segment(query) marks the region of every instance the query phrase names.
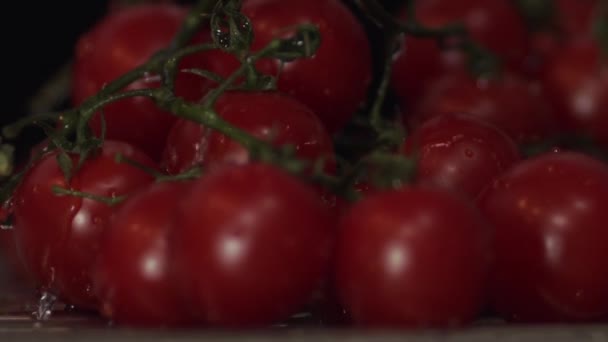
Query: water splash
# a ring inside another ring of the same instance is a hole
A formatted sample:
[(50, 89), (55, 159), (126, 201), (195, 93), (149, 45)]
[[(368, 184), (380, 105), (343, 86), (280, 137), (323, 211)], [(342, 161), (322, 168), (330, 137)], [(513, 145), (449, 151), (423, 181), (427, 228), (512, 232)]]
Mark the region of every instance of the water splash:
[(38, 305), (36, 309), (33, 313), (34, 318), (39, 321), (44, 321), (49, 320), (53, 312), (53, 309), (57, 301), (57, 297), (49, 292), (43, 292), (39, 300)]

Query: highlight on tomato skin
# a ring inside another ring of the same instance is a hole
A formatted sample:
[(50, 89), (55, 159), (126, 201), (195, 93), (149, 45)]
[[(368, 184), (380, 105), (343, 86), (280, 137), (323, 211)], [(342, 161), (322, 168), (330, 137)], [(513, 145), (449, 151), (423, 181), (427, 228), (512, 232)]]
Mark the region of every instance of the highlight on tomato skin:
[(284, 321), (304, 307), (326, 278), (329, 271), (335, 221), (335, 217), (328, 208), (321, 204), (315, 191), (311, 186), (269, 164), (252, 163), (238, 166), (229, 164), (213, 170), (193, 184), (189, 193), (178, 204), (171, 238), (173, 259), (179, 275), (178, 279), (185, 307), (201, 322), (210, 327), (225, 328), (249, 328), (262, 327)]
[(605, 200), (608, 195), (608, 166), (602, 162), (579, 152), (553, 152), (543, 154), (519, 163), (500, 177), (482, 193), (476, 204), (494, 228), (494, 244), (495, 261), (491, 271), (490, 301), (493, 311), (508, 321), (524, 323), (546, 323), (603, 322), (608, 312), (608, 274), (604, 268), (607, 255), (608, 232), (605, 225), (608, 219), (608, 213), (605, 209)]
[[(55, 186), (65, 190), (83, 192), (112, 199), (127, 194), (154, 181), (153, 176), (131, 165), (115, 162), (116, 153), (153, 169), (156, 165), (145, 153), (126, 143), (107, 140), (95, 157), (89, 158), (68, 182), (57, 161), (57, 151), (48, 153), (29, 169), (14, 195), (14, 228), (17, 247), (26, 268), (35, 280), (35, 285), (42, 291), (47, 291), (57, 296), (62, 300), (81, 309), (97, 310), (98, 300), (92, 292), (91, 267), (99, 248), (99, 239), (105, 228), (105, 223), (113, 213), (114, 207), (94, 199), (68, 195), (58, 196), (54, 191)], [(78, 161), (78, 155), (72, 154), (68, 157), (75, 166)]]
[(168, 328), (187, 327), (193, 324), (190, 314), (186, 312), (181, 304), (169, 249), (171, 244), (169, 237), (177, 201), (187, 194), (192, 181), (182, 182), (162, 182), (149, 185), (132, 194), (117, 210), (109, 221), (101, 238), (99, 252), (92, 271), (93, 289), (100, 302), (100, 313), (108, 319), (121, 326), (140, 327), (164, 327)]
[(339, 298), (357, 326), (372, 328), (405, 329), (432, 328), (444, 328), (469, 325), (478, 317), (485, 306), (487, 278), (491, 261), (490, 228), (472, 203), (449, 191), (423, 186), (411, 186), (399, 190), (385, 191), (367, 197), (353, 206), (340, 222), (336, 246), (336, 255), (334, 275)]

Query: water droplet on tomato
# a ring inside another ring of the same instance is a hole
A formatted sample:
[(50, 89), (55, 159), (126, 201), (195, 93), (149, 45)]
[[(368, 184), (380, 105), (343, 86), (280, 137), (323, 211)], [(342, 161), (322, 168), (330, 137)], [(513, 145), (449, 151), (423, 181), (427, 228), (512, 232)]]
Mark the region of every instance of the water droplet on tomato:
[(464, 153), (466, 157), (470, 158), (474, 157), (475, 154), (474, 153), (471, 149), (465, 149)]

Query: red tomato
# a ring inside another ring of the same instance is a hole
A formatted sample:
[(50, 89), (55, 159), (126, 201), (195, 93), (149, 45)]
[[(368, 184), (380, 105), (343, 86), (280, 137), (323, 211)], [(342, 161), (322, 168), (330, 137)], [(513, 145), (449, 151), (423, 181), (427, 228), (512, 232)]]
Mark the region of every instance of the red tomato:
[(599, 1), (595, 0), (556, 0), (554, 1), (556, 8), (556, 20), (559, 27), (562, 32), (566, 37), (591, 36), (593, 32), (593, 23), (596, 11), (598, 8)]
[(605, 261), (608, 257), (608, 230), (605, 224), (608, 220), (605, 204), (608, 193), (608, 166), (585, 155), (569, 152), (547, 154), (522, 162), (500, 177), (482, 194), (478, 204), (481, 210), (494, 226), (494, 240), (496, 259), (493, 268), (491, 299), (495, 311), (507, 319), (525, 322), (560, 321), (585, 321), (605, 318), (608, 313), (608, 274)]
[[(524, 63), (527, 51), (526, 28), (515, 8), (508, 0), (464, 0), (456, 1), (434, 0), (418, 0), (416, 4), (416, 19), (422, 24), (428, 27), (438, 27), (457, 22), (463, 23), (470, 33), (473, 39), (507, 62), (508, 66), (513, 66), (519, 69)], [(464, 58), (460, 52), (453, 50), (442, 53), (434, 40), (426, 38), (406, 37), (402, 48), (395, 57), (392, 81), (393, 88), (405, 108), (410, 108), (416, 104), (419, 97), (423, 94), (429, 82), (449, 70), (463, 68)], [(403, 10), (400, 15), (401, 19), (406, 20), (407, 14)]]
[(507, 74), (500, 78), (490, 79), (476, 79), (466, 73), (457, 72), (447, 74), (433, 82), (411, 117), (405, 117), (411, 127), (415, 127), (432, 117), (456, 113), (468, 114), (486, 122), (493, 124), (506, 133), (518, 143), (529, 143), (550, 137), (556, 133), (555, 124), (541, 89), (532, 86), (522, 79), (512, 74)]
[[(43, 290), (53, 292), (69, 303), (84, 308), (96, 308), (96, 300), (91, 290), (90, 269), (98, 250), (100, 235), (109, 216), (114, 212), (114, 208), (99, 201), (72, 196), (57, 196), (51, 189), (55, 186), (107, 197), (125, 195), (152, 182), (153, 177), (142, 171), (127, 164), (116, 163), (114, 156), (118, 153), (143, 165), (154, 167), (153, 162), (142, 152), (125, 143), (119, 142), (107, 141), (98, 155), (92, 156), (73, 177), (68, 183), (56, 160), (57, 152), (49, 153), (29, 170), (16, 192), (14, 196), (14, 221), (17, 246), (26, 267), (36, 280), (38, 286)], [(75, 165), (79, 156), (73, 155), (72, 159)]]
[[(156, 52), (167, 47), (179, 29), (187, 13), (186, 9), (176, 5), (166, 4), (148, 4), (129, 7), (106, 15), (96, 26), (80, 38), (76, 47), (73, 73), (72, 100), (74, 105), (79, 105), (86, 99), (95, 94), (111, 81), (145, 62)], [(151, 99), (140, 97), (117, 101), (105, 107), (103, 111), (107, 127), (107, 139), (126, 141), (142, 149), (154, 158), (159, 159), (165, 141), (170, 128), (176, 119), (169, 113), (161, 111)], [(176, 94), (189, 100), (199, 100), (205, 93), (209, 83), (198, 76), (184, 73), (179, 73), (176, 83)], [(159, 76), (149, 75), (127, 86), (128, 90), (159, 87)], [(204, 67), (202, 55), (192, 55), (183, 60), (181, 68)], [(100, 115), (96, 115), (90, 124), (98, 135), (101, 131)]]
[(312, 295), (326, 277), (328, 272), (334, 220), (328, 209), (321, 204), (312, 188), (271, 165), (253, 163), (241, 166), (228, 166), (216, 169), (205, 175), (192, 186), (190, 193), (179, 202), (172, 239), (175, 265), (182, 273), (178, 281), (191, 311), (212, 326), (232, 327), (261, 326), (282, 321), (295, 313), (310, 300)]
[[(275, 92), (244, 92), (236, 91), (224, 93), (217, 102), (215, 108), (220, 117), (237, 127), (261, 139), (272, 141), (277, 145), (291, 144), (295, 146), (298, 156), (312, 162), (320, 158), (326, 158), (326, 170), (335, 171), (335, 160), (331, 138), (316, 115), (308, 108), (289, 96)], [(209, 131), (193, 121), (182, 119), (177, 122), (171, 131), (164, 151), (162, 164), (164, 169), (171, 174), (182, 172), (198, 164), (211, 165), (226, 162), (241, 164), (249, 162), (249, 155), (246, 149), (237, 142), (216, 131)]]
[(456, 191), (473, 199), (497, 176), (519, 161), (520, 155), (516, 144), (505, 133), (493, 126), (469, 116), (461, 115), (444, 115), (429, 120), (422, 125), (407, 139), (402, 147), (402, 153), (417, 160), (416, 182), (435, 185)]
[(472, 205), (449, 192), (431, 188), (412, 187), (399, 190), (382, 192), (368, 197), (355, 204), (342, 220), (337, 240), (336, 263), (336, 285), (341, 301), (357, 324), (366, 326), (400, 328), (421, 327), (445, 327), (469, 323), (478, 316), (484, 304), (486, 279), (490, 257), (488, 231), (479, 214)]
[[(278, 89), (292, 95), (315, 111), (330, 133), (334, 133), (347, 123), (359, 107), (365, 101), (372, 76), (372, 64), (369, 42), (364, 28), (344, 4), (338, 0), (244, 0), (242, 9), (243, 13), (251, 19), (255, 37), (253, 49), (257, 50), (269, 43), (272, 39), (287, 36), (299, 25), (312, 22), (319, 28), (322, 39), (320, 47), (312, 58), (285, 63), (280, 72), (278, 80)], [(208, 53), (211, 70), (226, 77), (240, 65), (234, 57), (221, 52)], [(278, 75), (280, 64), (278, 60), (266, 60), (257, 65), (262, 72), (272, 75)]]
[(187, 189), (191, 186), (190, 182), (165, 182), (152, 185), (131, 196), (117, 211), (109, 222), (100, 243), (99, 257), (93, 272), (94, 287), (101, 304), (101, 313), (114, 322), (134, 326), (177, 326), (188, 323), (188, 317), (179, 300), (175, 278), (169, 256), (169, 245), (168, 234), (172, 223), (177, 201), (187, 193)]
[(608, 70), (604, 65), (599, 46), (594, 42), (587, 40), (579, 40), (571, 43), (560, 50), (548, 64), (545, 69), (544, 84), (555, 108), (556, 116), (564, 131), (570, 133), (587, 135), (604, 145), (608, 147), (608, 95)]

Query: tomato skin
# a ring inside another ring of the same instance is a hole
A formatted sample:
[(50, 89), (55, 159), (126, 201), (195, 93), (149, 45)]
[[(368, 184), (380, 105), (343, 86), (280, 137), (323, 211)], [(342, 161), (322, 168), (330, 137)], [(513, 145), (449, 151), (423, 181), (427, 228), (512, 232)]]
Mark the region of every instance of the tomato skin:
[(415, 158), (417, 162), (416, 175), (416, 182), (437, 186), (456, 191), (468, 197), (473, 199), (497, 176), (519, 161), (521, 157), (517, 146), (513, 140), (496, 127), (466, 115), (444, 115), (431, 119), (423, 124), (408, 137), (402, 146), (402, 153), (406, 156)]
[(356, 324), (369, 327), (401, 328), (444, 327), (467, 324), (476, 318), (484, 304), (486, 279), (490, 260), (489, 232), (478, 212), (470, 203), (446, 191), (425, 187), (415, 186), (393, 191), (386, 191), (372, 195), (355, 204), (340, 222), (336, 251), (336, 286), (342, 303), (349, 312)]
[[(76, 46), (72, 80), (72, 101), (75, 107), (102, 89), (104, 85), (145, 62), (158, 51), (167, 47), (179, 29), (188, 11), (185, 7), (169, 4), (147, 4), (129, 7), (109, 13), (88, 32), (81, 36)], [(158, 160), (171, 125), (175, 122), (176, 117), (159, 109), (151, 99), (139, 97), (117, 101), (103, 108), (107, 131), (106, 138), (128, 142), (142, 149), (152, 157)], [(188, 100), (198, 100), (203, 97), (209, 86), (209, 82), (198, 76), (179, 72), (176, 81), (176, 94)], [(125, 90), (155, 88), (160, 85), (158, 75), (148, 75), (126, 87)], [(202, 54), (185, 57), (179, 68), (204, 68), (204, 59)], [(96, 114), (90, 124), (98, 136), (101, 132), (101, 116)]]
[(181, 271), (180, 283), (187, 304), (197, 317), (211, 326), (230, 327), (247, 327), (268, 325), (288, 318), (305, 304), (327, 276), (335, 217), (320, 203), (314, 190), (305, 184), (272, 166), (264, 164), (249, 164), (241, 166), (227, 166), (211, 171), (193, 185), (190, 192), (178, 205), (172, 240), (175, 266)]
[[(320, 158), (325, 158), (325, 171), (334, 172), (336, 167), (332, 140), (319, 119), (310, 109), (291, 97), (277, 92), (269, 91), (257, 92), (231, 91), (223, 94), (216, 103), (215, 109), (219, 116), (233, 125), (261, 139), (274, 142), (276, 146), (288, 144), (295, 145), (297, 157), (313, 162)], [(180, 173), (197, 165), (211, 166), (228, 162), (242, 164), (249, 162), (249, 152), (237, 142), (216, 131), (211, 132), (191, 120), (181, 119), (172, 127), (163, 155), (162, 167), (170, 174)]]
[(94, 269), (93, 274), (95, 292), (101, 302), (101, 313), (107, 318), (121, 325), (144, 327), (164, 327), (181, 326), (189, 323), (189, 316), (182, 308), (169, 256), (169, 232), (176, 207), (175, 203), (186, 194), (192, 182), (165, 182), (151, 185), (131, 196), (117, 211), (108, 223), (100, 243), (99, 256)]
[[(495, 0), (491, 1), (481, 0), (447, 1), (439, 0), (421, 0), (416, 2), (416, 20), (426, 27), (438, 28), (456, 22), (462, 22), (475, 40), (505, 61), (508, 67), (518, 70), (524, 65), (528, 45), (525, 25), (513, 5), (506, 0)], [(424, 93), (429, 82), (449, 71), (464, 69), (465, 58), (461, 53), (455, 50), (442, 51), (432, 39), (406, 37), (401, 48), (394, 58), (392, 78), (392, 85), (404, 108), (413, 108)], [(404, 8), (399, 15), (400, 20), (407, 20), (407, 14)]]
[(606, 99), (608, 95), (608, 71), (602, 64), (600, 47), (593, 41), (584, 39), (574, 41), (563, 47), (546, 66), (543, 81), (555, 109), (557, 119), (561, 124), (564, 131), (568, 133), (588, 135), (599, 143), (608, 146), (608, 113), (605, 109), (608, 105)]
[(544, 90), (536, 88), (514, 74), (507, 74), (500, 78), (490, 79), (477, 79), (465, 73), (455, 72), (449, 73), (434, 81), (410, 117), (405, 117), (408, 126), (415, 128), (430, 118), (447, 114), (466, 114), (494, 125), (505, 132), (518, 143), (531, 143), (551, 137), (557, 132), (555, 121), (546, 102)]
[[(318, 26), (322, 38), (320, 46), (313, 57), (285, 63), (278, 79), (278, 90), (290, 94), (308, 106), (317, 114), (331, 135), (342, 128), (365, 100), (372, 77), (372, 62), (369, 42), (364, 28), (346, 6), (340, 0), (244, 0), (241, 12), (250, 18), (253, 27), (255, 40), (252, 47), (254, 51), (265, 47), (272, 39), (289, 35), (293, 28), (301, 24), (312, 23)], [(239, 66), (238, 61), (233, 57), (221, 52), (208, 53), (211, 70), (226, 77)], [(279, 73), (280, 61), (267, 59), (258, 64), (260, 71), (273, 76)]]
[[(114, 159), (117, 153), (148, 167), (154, 167), (154, 163), (142, 152), (125, 143), (120, 142), (106, 141), (100, 153), (87, 161), (68, 183), (58, 165), (55, 152), (49, 153), (29, 170), (16, 192), (14, 196), (14, 219), (16, 243), (25, 266), (32, 275), (41, 290), (53, 292), (69, 303), (85, 309), (95, 309), (97, 301), (92, 292), (92, 286), (89, 272), (99, 245), (99, 238), (104, 229), (105, 222), (115, 209), (98, 201), (71, 196), (56, 196), (51, 189), (55, 186), (103, 196), (121, 196), (152, 182), (153, 177), (142, 171), (129, 165), (116, 163)], [(77, 155), (71, 155), (73, 162), (77, 162)]]
[(569, 38), (581, 37), (582, 36), (590, 37), (593, 32), (593, 23), (595, 11), (600, 9), (598, 7), (599, 1), (595, 0), (587, 0), (583, 1), (577, 0), (556, 0), (555, 3), (557, 14), (557, 21), (562, 34)]
[(591, 321), (605, 318), (608, 313), (608, 274), (605, 267), (605, 262), (608, 252), (605, 247), (608, 242), (608, 231), (605, 224), (608, 214), (605, 209), (605, 200), (608, 195), (608, 167), (602, 163), (582, 154), (571, 152), (558, 152), (545, 154), (522, 162), (504, 174), (482, 193), (477, 205), (494, 227), (494, 248), (496, 253), (491, 282), (491, 300), (494, 310), (506, 319), (522, 322), (561, 322)]

